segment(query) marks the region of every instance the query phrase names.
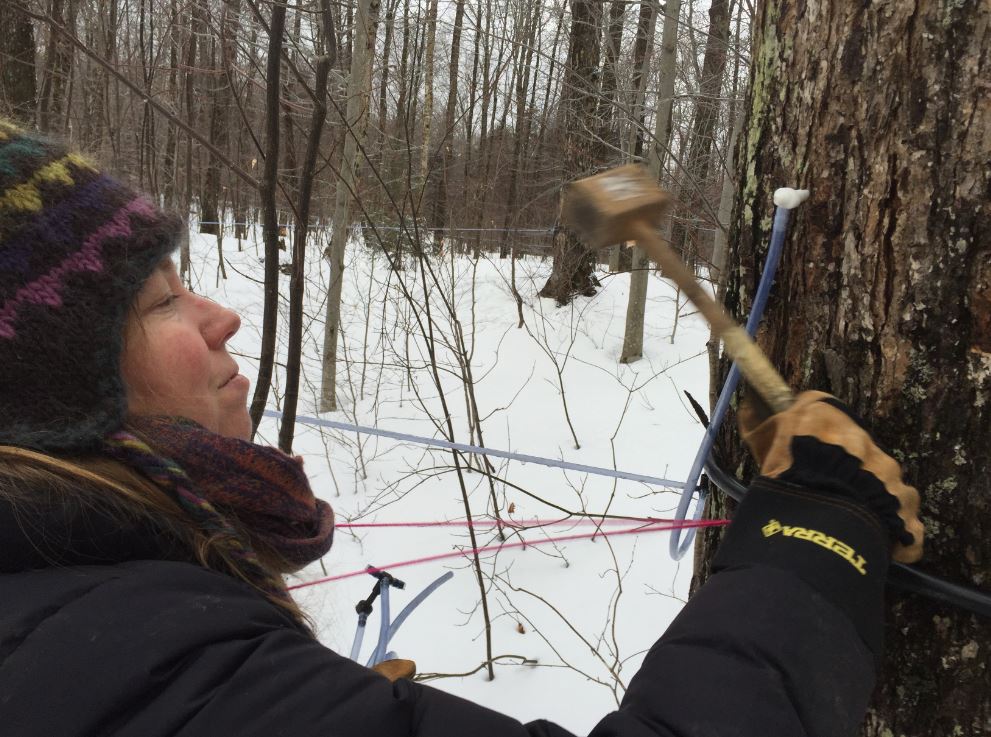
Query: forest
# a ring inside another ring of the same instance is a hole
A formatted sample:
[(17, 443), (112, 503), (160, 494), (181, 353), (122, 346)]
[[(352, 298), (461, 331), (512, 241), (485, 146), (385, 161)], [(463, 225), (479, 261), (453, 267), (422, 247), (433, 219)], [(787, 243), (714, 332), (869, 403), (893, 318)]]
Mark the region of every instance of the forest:
[[(694, 355), (695, 399), (711, 411), (730, 364), (677, 288), (659, 286), (661, 275), (640, 248), (590, 248), (561, 221), (561, 188), (568, 182), (626, 163), (641, 163), (672, 199), (660, 233), (708, 290), (743, 321), (751, 307), (767, 249), (776, 187), (806, 187), (813, 195), (797, 213), (758, 342), (792, 387), (830, 390), (868, 419), (923, 493), (931, 551), (922, 566), (962, 585), (988, 587), (991, 543), (981, 530), (991, 503), (991, 102), (991, 10), (985, 0), (873, 3), (736, 0), (297, 0), (0, 0), (0, 115), (71, 143), (187, 219), (193, 230), (179, 257), (183, 278), (219, 289), (251, 250), (257, 319), (248, 353), (257, 370), (251, 407), (254, 425), (289, 452), (300, 433), (296, 414), (338, 413), (355, 422), (372, 385), (400, 387), (394, 401), (419, 403), (435, 436), (485, 447), (483, 428), (497, 425), (475, 391), (505, 352), (490, 364), (475, 355), (477, 315), (531, 337), (555, 398), (542, 406), (572, 452), (584, 444), (578, 399), (599, 391), (591, 379), (574, 379), (575, 363), (593, 363), (627, 405), (608, 445), (616, 466), (616, 439), (628, 406), (649, 401), (641, 389), (667, 370), (656, 365), (660, 345), (685, 341), (673, 364)], [(991, 734), (991, 630), (985, 618), (896, 592), (888, 602), (888, 652), (863, 735)], [(460, 515), (507, 516), (513, 489), (486, 456), (461, 458), (453, 452), (435, 463), (455, 478)], [(489, 597), (503, 580), (496, 565), (475, 553), (469, 557), (487, 644), (479, 667), (494, 675)], [(586, 316), (615, 337), (614, 366), (573, 349)], [(745, 477), (756, 471), (729, 422), (717, 442), (726, 467)], [(691, 589), (702, 583), (722, 531), (717, 526), (699, 533)], [(489, 268), (504, 292), (498, 317), (480, 307), (475, 278)], [(625, 688), (618, 643), (594, 678), (618, 699)], [(360, 439), (347, 441), (357, 479), (376, 458)], [(708, 518), (731, 516), (734, 502), (714, 493), (706, 497)], [(520, 592), (509, 586), (504, 595), (521, 629)], [(612, 593), (618, 601), (624, 580), (616, 560)], [(583, 638), (580, 649), (601, 650), (601, 636)], [(274, 407), (281, 416), (277, 426), (263, 415)]]

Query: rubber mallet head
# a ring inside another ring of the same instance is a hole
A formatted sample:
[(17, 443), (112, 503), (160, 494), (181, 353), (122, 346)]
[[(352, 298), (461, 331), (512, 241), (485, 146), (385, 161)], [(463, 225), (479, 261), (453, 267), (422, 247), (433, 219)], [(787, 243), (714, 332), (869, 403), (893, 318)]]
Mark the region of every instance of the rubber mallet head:
[(645, 224), (657, 227), (670, 202), (670, 196), (660, 189), (644, 167), (630, 163), (566, 185), (563, 195), (561, 217), (564, 225), (575, 232), (589, 247), (598, 248), (626, 241), (637, 239), (637, 229)]

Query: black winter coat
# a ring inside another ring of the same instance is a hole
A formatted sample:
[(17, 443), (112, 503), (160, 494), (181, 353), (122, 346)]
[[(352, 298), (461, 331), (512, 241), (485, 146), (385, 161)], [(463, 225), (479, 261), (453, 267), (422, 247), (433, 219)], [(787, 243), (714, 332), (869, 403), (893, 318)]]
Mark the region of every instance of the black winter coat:
[[(152, 530), (119, 525), (93, 507), (67, 509), (49, 504), (17, 510), (0, 498), (0, 736), (5, 737), (378, 737), (565, 737), (569, 733), (548, 721), (526, 724), (423, 684), (390, 681), (312, 640), (275, 607), (242, 583), (185, 561)], [(618, 710), (605, 716), (592, 732), (593, 737), (841, 736), (853, 733), (863, 717), (874, 676), (874, 657), (848, 615), (785, 565), (748, 562), (744, 554), (713, 576), (651, 649)]]

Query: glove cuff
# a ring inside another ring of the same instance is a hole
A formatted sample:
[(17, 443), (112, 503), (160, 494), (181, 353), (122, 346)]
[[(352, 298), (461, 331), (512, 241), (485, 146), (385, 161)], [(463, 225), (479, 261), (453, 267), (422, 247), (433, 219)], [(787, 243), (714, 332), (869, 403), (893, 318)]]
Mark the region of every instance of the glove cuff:
[(883, 598), (885, 581), (890, 558), (888, 534), (876, 517), (864, 506), (838, 496), (826, 496), (778, 479), (759, 477), (752, 485), (737, 511), (713, 562), (713, 573), (723, 569), (765, 565), (792, 572), (845, 613), (875, 657), (880, 657), (883, 643)]

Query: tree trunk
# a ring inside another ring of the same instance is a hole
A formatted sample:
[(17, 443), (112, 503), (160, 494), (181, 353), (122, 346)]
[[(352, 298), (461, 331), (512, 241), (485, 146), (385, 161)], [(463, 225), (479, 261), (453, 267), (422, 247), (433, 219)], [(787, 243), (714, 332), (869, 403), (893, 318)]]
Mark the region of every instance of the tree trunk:
[(674, 219), (672, 230), (672, 245), (693, 265), (700, 257), (706, 261), (711, 261), (711, 252), (706, 242), (701, 239), (699, 224), (716, 225), (706, 215), (712, 211), (709, 198), (709, 173), (711, 166), (713, 144), (720, 107), (720, 97), (725, 71), (731, 14), (728, 0), (713, 0), (709, 9), (709, 24), (699, 90), (694, 108), (691, 130), (679, 199), (681, 217)]
[(482, 33), (482, 8), (480, 0), (474, 20), (473, 27), (473, 41), (472, 70), (469, 83), (467, 107), (465, 115), (465, 147), (463, 177), (465, 186), (462, 187), (462, 223), (469, 222), (468, 217), (476, 188), (472, 186), (475, 107), (478, 100), (478, 82), (480, 58), (480, 48)]
[(388, 146), (388, 94), (391, 65), (392, 44), (394, 35), (395, 19), (395, 10), (398, 0), (392, 0), (387, 3), (384, 24), (384, 37), (381, 73), (378, 98), (377, 126), (379, 164), (381, 166), (385, 164), (385, 152)]
[(350, 209), (356, 181), (355, 173), (358, 147), (364, 141), (370, 92), (370, 61), (375, 45), (375, 30), (380, 0), (359, 0), (355, 21), (357, 26), (353, 34), (354, 42), (347, 93), (348, 101), (345, 120), (346, 134), (335, 199), (335, 208), (332, 226), (331, 244), (325, 255), (331, 262), (331, 279), (326, 307), (325, 333), (323, 351), (320, 411), (336, 411), (337, 348), (340, 325), (340, 306), (343, 283), (345, 248), (350, 222)]
[[(594, 173), (597, 142), (587, 132), (598, 128), (594, 120), (597, 97), (595, 78), (599, 61), (599, 34), (602, 8), (600, 3), (589, 0), (571, 0), (572, 21), (568, 56), (561, 102), (565, 135), (564, 165), (562, 183)], [(554, 236), (554, 258), (551, 275), (540, 292), (540, 296), (554, 298), (559, 305), (568, 304), (576, 294), (593, 296), (599, 283), (594, 275), (594, 254), (571, 232), (559, 229)]]
[(279, 237), (276, 192), (278, 184), (280, 140), (280, 109), (279, 100), (281, 68), (281, 55), (286, 19), (287, 5), (274, 4), (272, 8), (270, 27), (266, 76), (265, 126), (266, 145), (263, 175), (259, 183), (259, 192), (262, 205), (263, 235), (265, 257), (264, 268), (264, 299), (261, 344), (258, 375), (250, 409), (254, 436), (266, 405), (274, 370), (278, 313), (279, 287)]
[(300, 381), (303, 327), (303, 307), (305, 287), (305, 261), (312, 191), (315, 177), (314, 173), (323, 129), (327, 113), (326, 97), (329, 72), (333, 64), (336, 47), (335, 32), (330, 4), (330, 0), (321, 0), (322, 31), (324, 52), (316, 61), (314, 89), (314, 105), (304, 161), (300, 179), (298, 216), (293, 242), (293, 254), (290, 284), (286, 382), (283, 406), (283, 415), (279, 433), (279, 448), (286, 453), (292, 452)]
[[(197, 37), (203, 25), (200, 21), (198, 6), (195, 2), (190, 9), (188, 17), (189, 24), (186, 45), (184, 91), (186, 114), (186, 123), (189, 128), (194, 128), (196, 119), (195, 90), (195, 77), (194, 73), (197, 45)], [(184, 163), (185, 173), (185, 183), (182, 212), (184, 217), (188, 217), (191, 211), (194, 175), (193, 158), (193, 138), (187, 131)], [(180, 264), (179, 273), (182, 278), (188, 278), (190, 263), (190, 253), (188, 239), (183, 239), (180, 248)]]
[(602, 67), (602, 83), (598, 106), (598, 116), (601, 127), (601, 134), (605, 140), (616, 143), (618, 148), (619, 138), (618, 130), (613, 129), (613, 123), (617, 93), (618, 68), (621, 50), (625, 13), (628, 0), (613, 0), (610, 6), (609, 21), (604, 44), (605, 57)]
[(630, 161), (638, 161), (642, 159), (644, 142), (646, 134), (645, 105), (647, 83), (656, 32), (657, 19), (659, 11), (658, 0), (642, 0), (638, 16), (636, 40), (634, 47), (634, 67), (629, 105), (630, 114), (629, 129), (629, 140), (626, 144), (626, 152)]
[(554, 38), (551, 48), (549, 70), (546, 78), (540, 124), (538, 131), (534, 157), (538, 162), (542, 160), (542, 154), (549, 136), (546, 135), (551, 117), (552, 109), (551, 101), (555, 85), (561, 75), (555, 74), (558, 56), (558, 48), (561, 40), (565, 13), (558, 10)]
[(491, 3), (485, 2), (485, 29), (483, 35), (481, 112), (478, 161), (483, 163), (480, 177), (476, 177), (476, 181), (472, 189), (474, 195), (472, 204), (474, 212), (473, 226), (475, 230), (474, 252), (477, 256), (481, 249), (481, 231), (489, 186), (488, 181), (492, 142), (489, 128), (490, 108), (494, 109), (493, 99), (500, 65), (496, 63), (497, 75), (496, 81), (492, 79), (491, 61), (492, 57), (492, 19), (494, 11)]
[(455, 123), (458, 89), (461, 38), (465, 7), (465, 0), (456, 0), (456, 5), (452, 39), (451, 57), (449, 69), (449, 81), (448, 96), (445, 111), (445, 127), (437, 194), (434, 204), (433, 223), (436, 228), (434, 239), (438, 242), (449, 222), (448, 201), (449, 187), (453, 172), (453, 144), (455, 136)]
[[(676, 70), (677, 35), (680, 11), (680, 0), (668, 0), (665, 7), (658, 80), (658, 102), (655, 122), (654, 141), (648, 150), (647, 165), (654, 178), (661, 181), (669, 144), (672, 124), (671, 118)], [(635, 246), (630, 281), (630, 294), (627, 309), (623, 348), (620, 357), (620, 363), (632, 363), (642, 358), (646, 299), (649, 276), (649, 261), (639, 248)], [(647, 19), (647, 32), (652, 41), (657, 15), (655, 11)], [(643, 136), (638, 132), (633, 148), (634, 157), (642, 154)], [(649, 63), (649, 54), (645, 49), (643, 78)], [(640, 27), (643, 29), (645, 8), (641, 8)], [(654, 5), (658, 0), (644, 1), (643, 6)], [(635, 121), (634, 125), (641, 131), (642, 126)]]
[[(233, 39), (237, 37), (237, 9), (223, 5), (219, 28), (219, 39), (212, 37), (201, 45), (201, 67), (211, 70), (209, 93), (210, 109), (209, 139), (211, 144), (222, 150), (228, 149), (229, 110), (231, 91), (226, 75), (220, 73), (229, 63)], [(200, 191), (200, 233), (213, 235), (220, 239), (222, 234), (221, 187), (221, 177), (220, 162), (214, 154), (208, 153), (205, 173)], [(221, 50), (219, 66), (217, 50), (218, 42)]]
[[(178, 128), (173, 120), (168, 120), (167, 125), (166, 141), (162, 156), (161, 178), (165, 207), (171, 210), (176, 209), (178, 204), (176, 167), (178, 139)], [(179, 94), (178, 73), (178, 62), (179, 46), (176, 22), (179, 16), (178, 11), (178, 0), (170, 0), (170, 9), (173, 20), (169, 27), (167, 41), (169, 48), (168, 98), (170, 103), (175, 110), (181, 109), (181, 102)], [(187, 213), (183, 213), (184, 219)]]
[[(737, 165), (743, 185), (736, 198), (730, 240), (739, 250), (732, 256), (728, 299), (741, 315), (750, 303), (769, 236), (772, 191), (781, 184), (811, 188), (811, 200), (797, 212), (759, 341), (793, 387), (831, 390), (866, 419), (880, 441), (903, 462), (907, 480), (921, 490), (928, 547), (920, 568), (962, 584), (987, 588), (991, 575), (991, 538), (985, 530), (991, 511), (991, 218), (988, 152), (991, 145), (991, 98), (988, 94), (991, 18), (986, 0), (913, 4), (762, 4), (755, 21), (750, 94)], [(863, 733), (867, 737), (953, 735), (966, 737), (991, 734), (991, 669), (987, 668), (990, 622), (920, 597), (889, 591), (885, 662)], [(704, 577), (716, 536), (701, 537)], [(724, 447), (739, 448), (738, 436), (727, 428)], [(730, 469), (740, 465), (741, 451), (728, 454)], [(718, 503), (709, 512), (724, 514)]]
[[(643, 111), (646, 82), (656, 25), (656, 0), (644, 0), (641, 4), (637, 27), (637, 36), (634, 49), (633, 97), (630, 107), (632, 118), (630, 125), (632, 142), (629, 147), (630, 159), (636, 161), (642, 156), (644, 136), (644, 124)], [(619, 359), (620, 363), (632, 363), (642, 358), (644, 324), (649, 271), (649, 260), (640, 247), (636, 246), (631, 250), (629, 259), (630, 285), (622, 351)]]
[[(39, 109), (39, 126), (42, 131), (60, 133), (66, 130), (65, 114), (67, 109), (66, 89), (72, 69), (73, 49), (66, 39), (54, 28), (50, 28), (48, 38)], [(71, 32), (75, 32), (76, 0), (51, 0), (49, 7), (49, 15), (57, 24), (66, 28)]]
[(417, 179), (417, 193), (418, 211), (423, 205), (423, 194), (426, 188), (431, 139), (433, 112), (433, 97), (434, 61), (438, 5), (438, 0), (429, 0), (426, 27), (426, 40), (423, 64), (424, 70), (424, 85), (423, 128)]
[(0, 94), (4, 114), (23, 122), (33, 122), (37, 104), (34, 31), (31, 20), (5, 1), (0, 7), (0, 58), (4, 61), (0, 73)]
[[(519, 56), (517, 63), (521, 73), (517, 76), (515, 85), (516, 105), (516, 132), (514, 138), (514, 147), (511, 160), (510, 180), (502, 229), (500, 236), (500, 258), (505, 259), (509, 254), (509, 239), (510, 227), (518, 221), (517, 195), (521, 171), (523, 167), (523, 151), (527, 136), (526, 126), (525, 122), (527, 118), (526, 102), (530, 84), (530, 72), (536, 44), (535, 40), (541, 13), (541, 3), (537, 2), (533, 13), (525, 16), (524, 25), (518, 46)], [(522, 300), (513, 283), (512, 288), (519, 309)]]
[[(297, 79), (290, 73), (290, 62), (298, 68), (301, 63), (298, 44), (292, 44), (293, 49), (284, 56), (283, 87), (282, 97), (283, 131), (282, 149), (283, 161), (282, 191), (284, 196), (292, 201), (297, 201), (300, 177), (296, 136), (296, 127), (293, 115), (293, 107), (297, 104)], [(301, 37), (302, 26), (301, 21), (303, 13), (297, 8), (294, 13), (292, 26), (287, 37), (297, 39)], [(281, 248), (285, 249), (284, 241)]]
[[(396, 134), (390, 142), (390, 146), (387, 152), (389, 159), (386, 169), (387, 181), (396, 184), (392, 199), (397, 202), (405, 202), (407, 177), (406, 172), (409, 167), (409, 151), (412, 144), (411, 135), (413, 119), (411, 98), (416, 99), (415, 88), (411, 92), (410, 67), (415, 65), (415, 45), (415, 40), (412, 36), (408, 3), (403, 3), (402, 45), (398, 73), (398, 92), (396, 110)], [(401, 153), (405, 153), (407, 158), (405, 166), (399, 163)], [(404, 213), (398, 211), (395, 215), (398, 221)], [(396, 243), (400, 244), (403, 238), (398, 233)]]

